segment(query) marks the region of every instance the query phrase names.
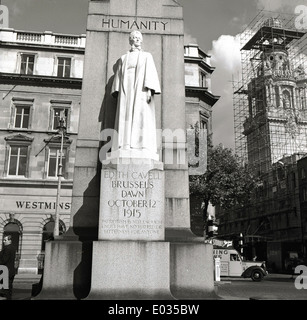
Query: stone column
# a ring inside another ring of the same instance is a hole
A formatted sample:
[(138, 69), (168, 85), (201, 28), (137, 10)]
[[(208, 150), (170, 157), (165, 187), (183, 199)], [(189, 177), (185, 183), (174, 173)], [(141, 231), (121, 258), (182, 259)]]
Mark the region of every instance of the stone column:
[[(78, 133), (74, 179), (71, 224), (74, 231), (79, 237), (95, 239), (97, 235), (97, 229), (99, 209), (100, 173), (99, 152), (101, 145), (100, 136), (102, 129), (113, 128), (116, 108), (116, 101), (110, 95), (115, 64), (120, 56), (126, 53), (129, 48), (128, 36), (131, 31), (136, 29), (142, 32), (144, 39), (143, 50), (152, 53), (161, 82), (161, 95), (155, 97), (157, 128), (162, 130), (161, 145), (162, 160), (173, 158), (172, 162), (164, 165), (166, 186), (166, 206), (165, 221), (167, 229), (190, 229), (189, 204), (188, 171), (186, 149), (185, 110), (184, 56), (183, 25), (182, 8), (176, 2), (168, 0), (149, 1), (131, 0), (111, 0), (109, 1), (90, 1), (89, 6), (87, 36), (79, 128)], [(168, 132), (165, 136), (165, 128), (177, 135), (177, 142)]]

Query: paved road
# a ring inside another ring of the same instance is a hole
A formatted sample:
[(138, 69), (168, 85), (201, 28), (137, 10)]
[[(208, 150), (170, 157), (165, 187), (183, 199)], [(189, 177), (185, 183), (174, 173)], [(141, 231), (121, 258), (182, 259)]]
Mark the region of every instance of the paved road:
[[(222, 278), (222, 281), (216, 283), (218, 296), (222, 299), (229, 300), (249, 300), (253, 299), (266, 300), (307, 300), (307, 289), (303, 289), (299, 290), (295, 288), (294, 282), (296, 277), (291, 277), (291, 275), (285, 274), (270, 274), (260, 282), (254, 282), (250, 279), (236, 278)], [(13, 300), (30, 300), (31, 298), (32, 284), (39, 282), (41, 275), (17, 275), (14, 282)]]
[[(39, 282), (41, 275), (29, 274), (17, 274), (15, 277), (13, 285), (13, 291), (12, 300), (29, 300), (31, 299), (32, 291), (32, 285)], [(3, 299), (4, 298), (0, 298), (2, 301)]]
[[(222, 282), (217, 282), (217, 292), (220, 297), (227, 300), (298, 300), (307, 300), (307, 289), (297, 290), (294, 283), (296, 276), (293, 277), (288, 274), (270, 274), (260, 282), (254, 282), (250, 279), (236, 278), (222, 278)], [(305, 283), (307, 284), (307, 278)]]

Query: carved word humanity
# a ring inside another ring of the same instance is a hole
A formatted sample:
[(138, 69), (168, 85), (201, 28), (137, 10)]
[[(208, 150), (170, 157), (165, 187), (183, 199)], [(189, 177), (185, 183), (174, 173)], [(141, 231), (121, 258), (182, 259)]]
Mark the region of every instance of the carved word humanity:
[(160, 30), (165, 31), (167, 26), (168, 22), (158, 21), (138, 21), (132, 20), (112, 19), (102, 19), (102, 26), (103, 28), (116, 29), (126, 29), (131, 30), (129, 29), (148, 30), (154, 30), (152, 31)]

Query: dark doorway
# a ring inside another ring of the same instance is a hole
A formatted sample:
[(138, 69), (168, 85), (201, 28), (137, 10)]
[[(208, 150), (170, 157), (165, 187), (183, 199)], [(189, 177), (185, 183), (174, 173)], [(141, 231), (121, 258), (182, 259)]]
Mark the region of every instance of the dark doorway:
[(11, 235), (12, 239), (12, 244), (16, 251), (15, 264), (16, 274), (18, 271), (19, 263), (20, 259), (21, 245), (21, 235), (22, 233), (20, 225), (15, 222), (9, 222), (9, 223), (5, 225), (3, 233), (2, 244), (3, 242), (3, 238), (6, 236)]
[(10, 222), (4, 227), (3, 238), (8, 235), (11, 235), (12, 239), (12, 244), (15, 248), (17, 253), (18, 252), (20, 251), (20, 238), (21, 232), (20, 228), (18, 224), (13, 222)]

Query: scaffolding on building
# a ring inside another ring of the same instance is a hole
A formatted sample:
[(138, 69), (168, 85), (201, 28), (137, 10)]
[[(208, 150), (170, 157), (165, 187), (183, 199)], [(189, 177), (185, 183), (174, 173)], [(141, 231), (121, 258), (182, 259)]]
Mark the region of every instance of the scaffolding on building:
[[(297, 15), (273, 12), (263, 10), (259, 12), (240, 35), (241, 63), (241, 69), (240, 76), (233, 80), (234, 131), (235, 135), (235, 151), (244, 165), (245, 164), (257, 174), (259, 182), (253, 193), (251, 201), (242, 206), (235, 207), (231, 210), (224, 210), (219, 217), (225, 235), (231, 238), (243, 232), (248, 256), (256, 249), (257, 254), (267, 254), (267, 260), (271, 263), (276, 261), (270, 255), (273, 249), (278, 251), (279, 260), (283, 261), (283, 256), (289, 248), (302, 253), (306, 252), (306, 238), (302, 224), (304, 213), (301, 206), (298, 162), (307, 152), (307, 30), (296, 29)], [(280, 249), (274, 247), (275, 243), (279, 243)], [(283, 269), (282, 264), (278, 268)]]
[[(289, 14), (273, 12), (262, 10), (256, 16), (241, 34), (240, 38), (241, 58), (241, 74), (239, 79), (233, 80), (234, 131), (235, 135), (235, 150), (242, 162), (251, 165), (256, 165), (258, 172), (262, 173), (270, 170), (270, 166), (285, 157), (295, 153), (307, 153), (307, 91), (306, 87), (307, 79), (307, 33), (295, 27), (297, 16)], [(288, 66), (283, 66), (283, 71), (269, 74), (266, 70), (266, 63), (270, 64), (267, 53), (275, 50), (289, 56), (283, 60), (289, 62)], [(283, 83), (283, 88), (290, 87), (293, 80), (297, 84), (292, 97), (295, 111), (291, 112), (283, 104), (283, 97), (275, 85), (270, 84), (277, 79)]]

